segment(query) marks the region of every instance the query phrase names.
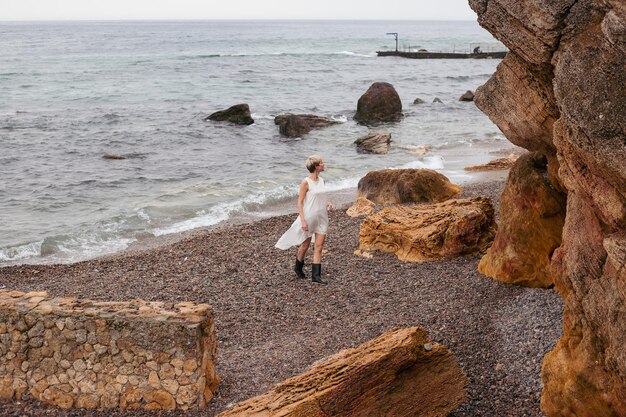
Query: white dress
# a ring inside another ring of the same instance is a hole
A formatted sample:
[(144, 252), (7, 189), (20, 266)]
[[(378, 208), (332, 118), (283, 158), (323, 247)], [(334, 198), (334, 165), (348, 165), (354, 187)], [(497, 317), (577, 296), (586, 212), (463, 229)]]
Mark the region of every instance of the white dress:
[(328, 198), (326, 193), (324, 180), (320, 177), (315, 181), (306, 176), (305, 180), (308, 184), (308, 189), (303, 202), (303, 211), (309, 231), (302, 230), (302, 225), (300, 216), (298, 216), (291, 226), (282, 236), (275, 245), (276, 248), (284, 250), (288, 249), (293, 246), (300, 244), (311, 236), (313, 242), (315, 238), (314, 233), (326, 234), (328, 226), (328, 215), (327, 208)]

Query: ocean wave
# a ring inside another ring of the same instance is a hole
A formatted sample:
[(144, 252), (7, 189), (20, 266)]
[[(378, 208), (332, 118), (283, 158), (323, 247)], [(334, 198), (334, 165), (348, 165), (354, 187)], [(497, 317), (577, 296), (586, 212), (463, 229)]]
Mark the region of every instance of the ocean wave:
[(404, 164), (398, 167), (391, 167), (394, 168), (401, 168), (428, 169), (439, 170), (444, 169), (444, 158), (440, 155), (432, 155)]
[(41, 247), (43, 243), (43, 240), (38, 240), (40, 241), (30, 242), (25, 244), (8, 247), (0, 249), (0, 263), (6, 263), (19, 261), (31, 258), (40, 256), (41, 252)]
[(176, 59), (182, 60), (193, 59), (207, 59), (227, 57), (252, 57), (275, 56), (297, 57), (298, 56), (331, 56), (342, 55), (367, 58), (371, 58), (377, 55), (374, 53), (366, 54), (349, 51), (338, 51), (334, 52), (249, 52), (227, 53), (202, 54), (194, 55), (185, 55), (176, 57)]

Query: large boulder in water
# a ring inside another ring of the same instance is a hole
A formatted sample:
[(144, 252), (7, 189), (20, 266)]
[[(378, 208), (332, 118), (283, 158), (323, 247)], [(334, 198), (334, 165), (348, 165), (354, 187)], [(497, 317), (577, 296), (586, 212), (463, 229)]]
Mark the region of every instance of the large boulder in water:
[(415, 327), (388, 331), (377, 338), (355, 348), (344, 350), (315, 364), (304, 373), (280, 383), (264, 394), (245, 401), (222, 413), (218, 417), (319, 417), (326, 416), (349, 417), (411, 416), (445, 417), (454, 411), (466, 398), (465, 387), (468, 381), (452, 352), (441, 345), (430, 341), (422, 329)]
[(547, 160), (541, 153), (531, 153), (520, 157), (509, 174), (500, 202), (500, 219), (498, 231), (493, 244), (481, 260), (478, 269), (483, 274), (507, 283), (533, 287), (549, 287), (554, 284), (550, 271), (550, 260), (554, 250), (560, 246), (563, 226), (565, 218), (565, 195), (555, 190), (547, 178)]
[(478, 22), (507, 46), (510, 51), (500, 64), (494, 76), (476, 91), (475, 102), (512, 142), (527, 149), (543, 153), (548, 161), (548, 174), (551, 185), (567, 192), (567, 209), (560, 247), (552, 254), (550, 267), (555, 287), (564, 299), (563, 333), (554, 350), (545, 357), (542, 369), (544, 388), (540, 407), (546, 416), (626, 416), (626, 245), (626, 101), (626, 34), (626, 11), (623, 0), (550, 1), (538, 0), (470, 0), (470, 5), (478, 15)]
[(315, 129), (323, 128), (329, 126), (340, 123), (337, 121), (324, 117), (308, 114), (293, 114), (288, 113), (274, 117), (274, 121), (276, 125), (279, 125), (279, 133), (288, 137), (299, 137)]
[(237, 104), (225, 110), (215, 112), (205, 118), (204, 120), (221, 121), (226, 121), (237, 124), (244, 125), (249, 125), (255, 123), (251, 116), (250, 110), (248, 104)]
[(385, 207), (380, 211), (367, 217), (360, 227), (360, 250), (381, 250), (395, 254), (401, 260), (419, 262), (447, 259), (465, 255), (484, 253), (493, 240), (496, 229), (493, 206), (487, 197), (475, 197), (470, 199), (449, 200), (439, 204), (399, 205)]
[(367, 124), (385, 122), (392, 122), (400, 120), (403, 116), (402, 111), (402, 104), (399, 95), (391, 84), (384, 82), (376, 82), (370, 86), (368, 90), (359, 99), (357, 105), (357, 110), (353, 119), (360, 123)]
[(371, 171), (365, 177), (361, 178), (358, 184), (358, 197), (364, 197), (376, 204), (391, 204), (425, 202), (440, 202), (455, 196), (461, 192), (460, 187), (452, 183), (443, 175), (433, 170), (427, 169), (386, 169), (388, 170)]

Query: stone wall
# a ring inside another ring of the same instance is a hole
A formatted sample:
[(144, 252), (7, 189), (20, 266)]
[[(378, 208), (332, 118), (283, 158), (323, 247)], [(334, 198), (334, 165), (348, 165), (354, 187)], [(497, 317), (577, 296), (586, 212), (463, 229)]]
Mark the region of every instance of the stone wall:
[(219, 379), (215, 371), (216, 340), (213, 314), (209, 306), (204, 304), (186, 303), (167, 305), (161, 302), (97, 302), (72, 298), (49, 298), (46, 292), (23, 293), (15, 291), (0, 290), (0, 398), (22, 398), (26, 395), (65, 408), (98, 408), (203, 409), (212, 396)]

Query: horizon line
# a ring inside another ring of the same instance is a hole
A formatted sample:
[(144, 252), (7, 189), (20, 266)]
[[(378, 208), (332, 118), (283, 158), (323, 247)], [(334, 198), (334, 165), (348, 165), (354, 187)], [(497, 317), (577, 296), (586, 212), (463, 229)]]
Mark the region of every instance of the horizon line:
[(143, 22), (150, 21), (173, 22), (187, 21), (191, 22), (226, 21), (266, 21), (270, 22), (291, 21), (345, 21), (384, 22), (388, 21), (401, 22), (478, 22), (473, 19), (397, 19), (391, 18), (387, 19), (355, 18), (294, 18), (103, 18), (47, 19), (6, 19), (0, 18), (0, 23), (11, 22), (19, 23), (44, 22), (116, 22)]

